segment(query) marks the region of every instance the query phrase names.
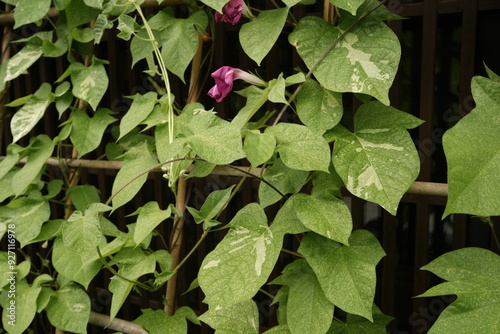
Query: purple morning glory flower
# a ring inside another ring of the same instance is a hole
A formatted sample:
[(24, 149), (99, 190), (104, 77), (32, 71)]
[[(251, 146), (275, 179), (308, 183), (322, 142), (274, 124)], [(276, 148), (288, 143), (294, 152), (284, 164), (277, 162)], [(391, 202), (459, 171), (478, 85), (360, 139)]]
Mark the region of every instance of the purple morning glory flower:
[(231, 0), (222, 8), (222, 14), (218, 12), (215, 13), (215, 22), (225, 22), (230, 23), (235, 26), (239, 21), (242, 15), (243, 10), (246, 6), (243, 0)]
[(233, 87), (233, 81), (237, 79), (241, 79), (253, 84), (265, 87), (266, 83), (256, 76), (240, 69), (228, 66), (224, 66), (213, 72), (211, 76), (215, 79), (215, 86), (209, 90), (208, 95), (213, 98), (218, 102), (221, 102), (231, 91)]

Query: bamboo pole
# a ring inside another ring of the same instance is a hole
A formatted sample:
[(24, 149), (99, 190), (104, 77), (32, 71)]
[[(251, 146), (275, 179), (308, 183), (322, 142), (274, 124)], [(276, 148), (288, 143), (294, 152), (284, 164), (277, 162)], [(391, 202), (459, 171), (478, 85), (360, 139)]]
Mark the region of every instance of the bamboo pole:
[[(200, 74), (203, 62), (203, 40), (200, 34), (198, 38), (199, 43), (197, 51), (192, 61), (190, 81), (189, 92), (186, 103), (190, 103), (198, 101), (200, 90)], [(180, 216), (176, 216), (170, 242), (170, 250), (172, 257), (172, 270), (174, 270), (178, 265), (180, 261), (180, 253), (183, 239), (184, 221), (184, 215)], [(168, 315), (174, 315), (176, 307), (177, 283), (177, 272), (167, 281), (166, 296), (166, 303), (164, 309)], [(187, 191), (187, 181), (185, 177), (181, 176), (177, 183), (176, 209), (183, 213), (186, 208), (188, 198)]]
[(88, 323), (116, 331), (122, 332), (128, 334), (148, 334), (148, 332), (141, 326), (132, 322), (117, 318), (111, 320), (109, 316), (102, 314), (94, 312), (90, 312), (90, 315)]
[[(76, 160), (66, 159), (49, 158), (46, 162), (47, 165), (60, 167), (60, 165), (72, 167), (90, 168), (114, 170), (120, 169), (122, 165), (122, 161), (112, 161), (90, 160), (80, 159)], [(448, 185), (445, 183), (427, 182), (415, 181), (410, 187), (407, 192), (408, 194), (429, 195), (440, 196), (444, 197), (448, 196)], [(240, 177), (244, 175), (244, 173), (232, 168), (225, 166), (216, 166), (212, 172), (211, 175), (229, 176)], [(251, 171), (254, 176), (259, 176), (262, 172), (261, 168), (256, 168)], [(18, 162), (22, 164), (26, 162), (25, 157)], [(159, 167), (155, 172), (163, 172)], [(0, 158), (1, 159), (5, 158), (4, 156)]]

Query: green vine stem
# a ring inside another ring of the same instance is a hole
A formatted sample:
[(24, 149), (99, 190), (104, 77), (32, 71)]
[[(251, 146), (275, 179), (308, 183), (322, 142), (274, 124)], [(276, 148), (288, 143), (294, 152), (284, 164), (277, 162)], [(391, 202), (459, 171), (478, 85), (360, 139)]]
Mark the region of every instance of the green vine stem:
[(172, 105), (170, 84), (167, 70), (159, 49), (158, 44), (143, 12), (140, 6), (136, 1), (132, 1), (139, 15), (143, 21), (144, 27), (146, 30), (153, 47), (154, 53), (158, 63), (160, 71), (160, 75), (165, 83), (167, 98), (167, 114), (169, 130), (169, 143), (173, 143), (174, 127), (174, 118)]

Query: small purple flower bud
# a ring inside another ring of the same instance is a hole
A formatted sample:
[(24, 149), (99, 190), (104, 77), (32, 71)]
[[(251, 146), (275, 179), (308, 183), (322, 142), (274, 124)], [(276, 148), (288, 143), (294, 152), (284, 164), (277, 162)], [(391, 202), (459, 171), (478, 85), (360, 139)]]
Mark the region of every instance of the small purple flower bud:
[(218, 102), (221, 102), (231, 91), (233, 87), (233, 81), (237, 79), (241, 79), (253, 84), (261, 86), (266, 86), (265, 82), (256, 76), (240, 69), (228, 66), (224, 66), (213, 72), (211, 76), (215, 79), (215, 86), (209, 90), (208, 95), (213, 98)]
[(215, 13), (215, 21), (220, 23), (221, 22), (225, 22), (230, 23), (235, 26), (239, 21), (242, 15), (242, 12), (245, 6), (246, 6), (243, 0), (231, 0), (222, 8), (222, 14), (218, 12)]

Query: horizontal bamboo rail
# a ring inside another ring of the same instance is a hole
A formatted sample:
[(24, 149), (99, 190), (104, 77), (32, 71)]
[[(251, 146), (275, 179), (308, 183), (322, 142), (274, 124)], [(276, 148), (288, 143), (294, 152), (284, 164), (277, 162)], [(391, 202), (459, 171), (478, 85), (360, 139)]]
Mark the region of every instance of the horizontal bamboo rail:
[[(49, 158), (46, 163), (47, 165), (56, 166), (65, 166), (75, 168), (90, 168), (114, 170), (120, 169), (122, 165), (122, 161), (89, 160), (83, 159), (74, 160), (70, 159), (65, 159)], [(429, 195), (440, 196), (444, 197), (448, 196), (448, 185), (445, 183), (425, 182), (417, 181), (410, 186), (406, 194)], [(244, 175), (244, 173), (236, 169), (225, 166), (216, 166), (211, 174), (214, 175), (219, 175), (240, 177)], [(255, 168), (251, 173), (257, 176), (262, 172), (261, 168)], [(27, 159), (21, 159), (20, 163), (25, 163)], [(161, 172), (161, 168), (157, 168), (156, 172)], [(0, 157), (1, 160), (5, 157)]]
[(141, 326), (137, 324), (122, 319), (116, 318), (110, 321), (110, 317), (106, 315), (94, 312), (90, 312), (90, 315), (88, 323), (99, 326), (105, 328), (121, 332), (128, 334), (148, 334), (148, 332)]
[[(142, 8), (147, 8), (165, 6), (180, 4), (184, 3), (184, 0), (164, 0), (159, 5), (157, 0), (145, 0), (141, 5)], [(5, 13), (0, 15), (0, 25), (6, 25), (14, 23), (14, 13)], [(54, 7), (49, 9), (46, 15), (49, 17), (55, 17), (59, 15), (59, 11)]]

